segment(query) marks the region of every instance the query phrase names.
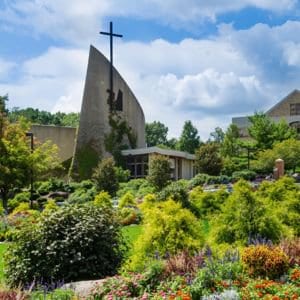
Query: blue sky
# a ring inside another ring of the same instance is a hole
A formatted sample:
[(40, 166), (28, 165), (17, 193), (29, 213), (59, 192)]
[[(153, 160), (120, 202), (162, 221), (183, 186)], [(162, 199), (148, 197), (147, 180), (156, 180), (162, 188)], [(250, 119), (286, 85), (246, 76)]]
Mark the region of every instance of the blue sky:
[(32, 107), (53, 111), (80, 111), (89, 47), (91, 43), (107, 55), (108, 51), (108, 39), (98, 34), (100, 30), (107, 30), (109, 21), (113, 21), (115, 30), (125, 36), (115, 43), (115, 64), (138, 98), (145, 111), (146, 121), (158, 120), (168, 125), (170, 137), (179, 135), (185, 120), (191, 120), (198, 129), (202, 139), (206, 140), (217, 125), (225, 130), (231, 121), (231, 117), (250, 114), (254, 111), (267, 109), (296, 88), (300, 89), (300, 1), (292, 0), (273, 1), (269, 0), (213, 0), (209, 1), (195, 0), (72, 0), (0, 0), (0, 94), (10, 94), (9, 107)]

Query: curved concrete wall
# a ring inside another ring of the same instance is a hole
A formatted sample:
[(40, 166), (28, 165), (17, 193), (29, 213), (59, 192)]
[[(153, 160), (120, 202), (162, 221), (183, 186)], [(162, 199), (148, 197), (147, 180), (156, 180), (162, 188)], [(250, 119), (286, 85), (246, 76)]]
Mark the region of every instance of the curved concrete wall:
[[(105, 137), (110, 131), (110, 127), (108, 122), (109, 112), (109, 106), (107, 103), (108, 96), (107, 89), (109, 89), (109, 74), (110, 64), (103, 54), (98, 51), (95, 47), (91, 46), (90, 49), (89, 59), (86, 78), (78, 131), (73, 163), (72, 172), (78, 173), (81, 168), (81, 164), (90, 164), (85, 169), (86, 174), (80, 174), (79, 178), (85, 178), (89, 177), (90, 169), (94, 166), (95, 156), (109, 156), (110, 154), (105, 151), (104, 141)], [(145, 120), (143, 111), (139, 103), (125, 81), (115, 68), (113, 72), (114, 91), (117, 96), (119, 89), (123, 94), (123, 111), (119, 113), (120, 115), (132, 128), (137, 137), (137, 147), (145, 147)], [(81, 156), (93, 155), (93, 159), (85, 158)]]

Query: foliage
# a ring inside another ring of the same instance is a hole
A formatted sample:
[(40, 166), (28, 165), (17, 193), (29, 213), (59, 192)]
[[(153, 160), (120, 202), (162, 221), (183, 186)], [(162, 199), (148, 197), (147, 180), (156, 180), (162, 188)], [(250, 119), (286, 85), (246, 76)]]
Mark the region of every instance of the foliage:
[(165, 201), (171, 199), (176, 202), (180, 203), (183, 208), (187, 208), (190, 206), (188, 193), (188, 189), (186, 183), (183, 181), (175, 181), (165, 187), (162, 191), (158, 193), (157, 200), (161, 201)]
[(107, 207), (112, 208), (112, 199), (108, 192), (102, 191), (100, 193), (95, 196), (94, 201), (94, 205), (100, 207)]
[(65, 126), (77, 127), (79, 123), (79, 113), (75, 113), (73, 112), (69, 113), (57, 112), (52, 114), (52, 113), (45, 111), (41, 111), (38, 109), (30, 108), (20, 109), (16, 107), (12, 109), (12, 110), (8, 112), (8, 117), (10, 122), (17, 122), (21, 117), (25, 118), (29, 121), (34, 124), (48, 125)]
[(155, 121), (151, 123), (146, 123), (145, 129), (146, 139), (146, 143), (148, 147), (156, 146), (162, 144), (162, 145), (166, 145), (167, 143), (167, 139), (168, 127), (167, 127), (162, 123), (158, 121)]
[(272, 300), (279, 300), (290, 299), (294, 300), (299, 299), (300, 292), (300, 288), (293, 284), (289, 283), (283, 284), (280, 282), (269, 280), (263, 280), (257, 279), (259, 280), (254, 280), (249, 282), (245, 287), (241, 289), (241, 293), (242, 299), (251, 299), (256, 300), (260, 299), (267, 300), (271, 299)]
[(219, 175), (222, 168), (222, 159), (219, 152), (219, 145), (216, 143), (209, 143), (202, 145), (196, 152), (196, 164), (198, 168), (201, 173), (205, 173), (211, 175)]
[(33, 153), (30, 149), (26, 135), (29, 129), (29, 123), (21, 119), (19, 123), (10, 124), (6, 122), (2, 122), (4, 123), (0, 137), (0, 192), (3, 202), (3, 207), (7, 210), (7, 194), (14, 188), (21, 188), (29, 184), (31, 176), (31, 171), (36, 176), (40, 177), (50, 170), (58, 167), (57, 147), (48, 142), (41, 144), (35, 143), (35, 147)]
[(21, 284), (25, 285), (34, 281), (53, 282), (60, 280), (71, 281), (99, 278), (109, 275), (114, 275), (120, 264), (123, 256), (124, 247), (122, 247), (122, 242), (120, 230), (111, 210), (97, 207), (93, 205), (73, 205), (71, 206), (66, 206), (50, 214), (42, 215), (37, 224), (28, 224), (19, 230), (14, 236), (13, 243), (9, 245), (7, 252), (6, 261), (7, 266), (6, 275), (9, 284), (15, 286)]
[(127, 121), (122, 119), (118, 114), (113, 112), (109, 114), (109, 124), (111, 129), (109, 133), (105, 135), (104, 143), (105, 145), (105, 150), (110, 153), (111, 153), (117, 165), (120, 166), (123, 164), (123, 159), (121, 151), (129, 147), (124, 143), (124, 139), (127, 139), (131, 148), (133, 149), (136, 148), (137, 138), (136, 134), (133, 132), (132, 128), (128, 125)]
[(51, 192), (60, 191), (65, 191), (65, 186), (64, 181), (56, 178), (50, 178), (49, 180), (41, 182), (39, 182), (35, 185), (37, 185), (37, 192), (41, 195), (45, 195)]
[(151, 158), (149, 168), (149, 174), (147, 178), (150, 184), (154, 186), (158, 191), (165, 187), (168, 183), (170, 179), (170, 175), (171, 171), (170, 164), (168, 158), (158, 155)]
[(216, 127), (214, 131), (210, 133), (210, 138), (212, 138), (212, 141), (218, 143), (223, 143), (225, 137), (225, 133), (223, 132), (222, 128), (218, 127)]
[(292, 170), (295, 172), (296, 167), (300, 166), (300, 141), (293, 139), (289, 139), (279, 143), (275, 143), (273, 149), (264, 150), (259, 152), (257, 156), (257, 160), (254, 166), (261, 172), (272, 172), (275, 164), (275, 160), (279, 158), (283, 159), (285, 164), (285, 170)]
[(289, 239), (285, 239), (280, 242), (279, 246), (289, 259), (289, 264), (290, 266), (294, 266), (296, 265), (300, 266), (300, 238), (298, 237), (299, 238)]
[(190, 153), (195, 153), (195, 150), (199, 147), (200, 143), (200, 138), (198, 134), (198, 130), (193, 126), (192, 122), (190, 120), (186, 121), (185, 121), (181, 135), (178, 142), (178, 146), (179, 150), (184, 151)]
[(171, 256), (167, 258), (165, 263), (164, 270), (164, 275), (168, 277), (170, 277), (176, 275), (195, 275), (201, 267), (202, 268), (205, 264), (205, 251), (201, 251), (197, 253), (193, 254), (192, 254), (187, 251), (183, 250), (183, 251), (177, 254)]
[(128, 181), (130, 177), (130, 172), (129, 170), (125, 170), (121, 167), (115, 167), (116, 172), (118, 180), (118, 182), (122, 183), (123, 182), (128, 182)]
[(254, 171), (248, 170), (245, 170), (241, 171), (237, 171), (232, 174), (232, 179), (235, 181), (239, 181), (237, 180), (243, 179), (247, 181), (254, 180), (256, 176), (256, 173)]
[(196, 187), (190, 192), (189, 197), (192, 206), (200, 217), (206, 217), (210, 215), (221, 211), (221, 207), (225, 202), (229, 195), (229, 194), (225, 189), (221, 189), (216, 192), (204, 192), (202, 188), (200, 187)]
[(134, 224), (138, 224), (140, 223), (142, 218), (141, 213), (137, 208), (133, 207), (123, 207), (123, 208), (118, 210), (118, 218), (121, 225), (125, 226)]
[(107, 158), (102, 160), (94, 170), (93, 175), (92, 177), (98, 191), (102, 191), (102, 190), (107, 192), (111, 195), (114, 196), (116, 193), (118, 189), (119, 185), (118, 178), (115, 167), (115, 163), (113, 159), (111, 158)]
[(243, 250), (242, 256), (242, 260), (250, 276), (255, 277), (259, 277), (275, 279), (285, 274), (288, 269), (288, 258), (280, 248), (266, 245), (251, 245)]
[(229, 251), (220, 259), (209, 257), (206, 260), (204, 268), (200, 269), (193, 282), (191, 288), (191, 294), (193, 299), (203, 299), (200, 297), (211, 294), (212, 291), (222, 292), (223, 290), (235, 285), (240, 285), (244, 280), (243, 268), (239, 260), (239, 256), (238, 252), (231, 252)]
[(217, 220), (213, 221), (218, 223), (213, 228), (211, 235), (215, 238), (218, 243), (226, 242), (227, 243), (233, 243), (237, 241), (241, 242), (245, 244), (249, 238), (259, 235), (274, 241), (278, 241), (283, 233), (283, 229), (282, 225), (276, 216), (274, 215), (269, 206), (251, 191), (251, 186), (245, 180), (241, 180), (234, 185), (233, 191), (222, 208), (222, 210)]
[(239, 152), (239, 145), (238, 140), (240, 135), (238, 127), (234, 124), (230, 124), (230, 125), (227, 129), (224, 138), (224, 140), (221, 146), (221, 153), (223, 157), (234, 157), (238, 156)]
[(117, 192), (117, 197), (121, 197), (128, 192), (129, 192), (134, 195), (135, 198), (141, 198), (147, 194), (149, 193), (153, 193), (154, 191), (154, 187), (150, 184), (148, 180), (140, 178), (141, 179), (132, 179), (129, 181), (125, 183), (120, 183), (120, 186), (118, 191)]
[(137, 203), (134, 196), (131, 192), (127, 192), (126, 194), (122, 196), (119, 200), (118, 208), (121, 209), (125, 207), (136, 207), (137, 205)]
[(75, 186), (76, 187), (73, 193), (71, 193), (68, 199), (68, 202), (74, 204), (74, 203), (81, 204), (94, 200), (95, 197), (97, 193), (96, 187), (94, 186), (93, 182), (89, 180), (84, 180), (86, 181), (82, 181), (80, 184), (74, 183), (69, 185), (72, 190)]
[(186, 209), (182, 209), (181, 205), (171, 200), (156, 204), (151, 208), (144, 210), (144, 225), (143, 232), (139, 237), (134, 246), (133, 254), (129, 262), (129, 268), (136, 269), (143, 268), (145, 262), (156, 254), (163, 256), (167, 253), (174, 254), (184, 249), (188, 251), (197, 251), (202, 243), (203, 239), (199, 222), (191, 212)]
[(258, 149), (266, 150), (267, 149), (271, 149), (275, 142), (281, 142), (288, 139), (293, 139), (297, 137), (296, 129), (289, 127), (286, 121), (282, 120), (278, 123), (273, 122), (266, 114), (262, 113), (257, 113), (257, 111), (254, 115), (249, 117), (249, 121), (251, 122), (251, 126), (248, 129), (249, 135), (256, 141), (256, 145)]
[(74, 180), (80, 181), (86, 179), (90, 179), (92, 175), (93, 171), (93, 170), (97, 165), (101, 159), (102, 155), (102, 154), (95, 150), (91, 144), (87, 144), (76, 151), (73, 157), (70, 168), (69, 173), (69, 177)]
[(8, 207), (9, 211), (13, 211), (20, 203), (29, 202), (30, 198), (30, 192), (25, 191), (27, 192), (22, 192), (15, 195), (14, 198), (8, 200)]
[(78, 300), (80, 299), (76, 297), (74, 291), (65, 289), (59, 289), (59, 288), (52, 291), (42, 290), (35, 291), (30, 294), (30, 299), (37, 300)]

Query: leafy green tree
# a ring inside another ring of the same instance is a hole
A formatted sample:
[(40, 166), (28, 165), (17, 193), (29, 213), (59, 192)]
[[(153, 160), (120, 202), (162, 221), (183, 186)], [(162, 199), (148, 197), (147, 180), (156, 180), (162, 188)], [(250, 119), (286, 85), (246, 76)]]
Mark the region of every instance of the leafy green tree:
[(259, 152), (257, 156), (257, 160), (255, 164), (256, 168), (261, 172), (272, 172), (275, 164), (275, 160), (279, 158), (283, 159), (285, 164), (285, 169), (289, 170), (293, 170), (295, 172), (296, 167), (300, 166), (300, 141), (293, 139), (288, 139), (274, 145), (273, 149), (264, 150)]
[(154, 157), (153, 156), (150, 160), (149, 169), (149, 174), (147, 178), (150, 184), (151, 184), (159, 191), (163, 188), (169, 183), (171, 170), (170, 164), (168, 158), (158, 155)]
[(222, 144), (224, 140), (225, 136), (225, 134), (222, 129), (223, 128), (217, 127), (216, 127), (214, 132), (212, 132), (210, 133), (210, 137), (212, 140), (212, 141)]
[(250, 135), (256, 142), (257, 148), (262, 149), (271, 149), (276, 142), (280, 142), (285, 140), (293, 138), (297, 138), (297, 134), (296, 129), (289, 126), (285, 120), (281, 120), (277, 123), (273, 122), (266, 114), (262, 113), (255, 113), (255, 115), (248, 118), (250, 119), (251, 125), (248, 130)]
[(274, 141), (274, 132), (275, 128), (274, 124), (270, 118), (265, 114), (261, 112), (256, 112), (254, 115), (249, 117), (249, 122), (250, 120), (251, 125), (248, 129), (249, 134), (256, 142), (258, 148), (261, 149), (271, 149)]
[(196, 164), (198, 168), (200, 173), (205, 173), (211, 175), (219, 175), (222, 168), (222, 158), (220, 154), (220, 148), (218, 144), (216, 143), (207, 143), (203, 145), (196, 152)]
[(28, 122), (21, 118), (19, 122), (17, 123), (10, 124), (5, 117), (1, 117), (3, 126), (0, 138), (0, 193), (4, 208), (7, 209), (7, 197), (9, 192), (14, 188), (22, 188), (28, 185), (31, 177), (31, 171), (35, 178), (41, 179), (43, 175), (56, 168), (59, 166), (58, 151), (57, 146), (49, 144), (49, 142), (41, 144), (35, 141), (35, 147), (33, 152), (31, 151), (30, 146), (26, 132), (28, 132), (30, 125)]
[(178, 140), (176, 138), (172, 138), (168, 140), (167, 143), (167, 147), (170, 149), (177, 150), (178, 148)]
[(193, 126), (192, 122), (189, 120), (185, 122), (178, 144), (179, 150), (184, 151), (190, 153), (195, 153), (195, 150), (199, 147), (200, 143), (200, 137), (199, 137), (197, 128)]
[(227, 129), (225, 135), (224, 134), (224, 139), (221, 148), (221, 152), (224, 157), (227, 156), (232, 158), (238, 156), (240, 147), (239, 146), (239, 136), (240, 136), (238, 127), (234, 124), (231, 124)]
[(275, 123), (273, 136), (274, 138), (274, 142), (279, 142), (290, 139), (296, 139), (297, 137), (297, 132), (295, 128), (290, 127), (288, 123), (283, 119), (276, 123)]
[(167, 145), (167, 139), (168, 127), (167, 127), (162, 123), (158, 121), (155, 121), (151, 123), (146, 123), (145, 129), (146, 137), (146, 142), (148, 147), (154, 146), (162, 144), (163, 145)]
[(105, 191), (109, 193), (110, 195), (114, 196), (116, 193), (119, 187), (118, 176), (113, 158), (106, 158), (99, 162), (98, 166), (95, 168), (93, 173), (92, 178), (95, 183), (96, 187), (98, 191)]

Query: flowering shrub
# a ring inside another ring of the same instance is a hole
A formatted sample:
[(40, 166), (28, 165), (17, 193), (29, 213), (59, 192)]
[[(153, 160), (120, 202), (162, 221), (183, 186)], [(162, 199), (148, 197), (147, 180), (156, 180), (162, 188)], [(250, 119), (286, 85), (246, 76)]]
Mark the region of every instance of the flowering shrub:
[(300, 266), (296, 267), (296, 268), (291, 270), (289, 276), (290, 281), (294, 284), (296, 284), (299, 288), (300, 286)]
[(198, 273), (193, 281), (190, 289), (193, 299), (201, 299), (202, 296), (209, 295), (216, 292), (220, 293), (232, 287), (236, 287), (237, 288), (243, 286), (245, 282), (242, 265), (241, 265), (239, 257), (238, 252), (227, 252), (222, 259), (216, 259), (209, 257), (206, 261), (204, 268), (200, 269)]
[(289, 283), (285, 284), (277, 282), (270, 280), (255, 280), (250, 282), (247, 286), (241, 289), (242, 299), (248, 300), (249, 299), (257, 300), (255, 299), (276, 300), (294, 300), (299, 299), (300, 295), (300, 288), (295, 285)]
[(249, 275), (255, 277), (259, 276), (271, 278), (278, 278), (285, 273), (288, 269), (288, 258), (280, 248), (271, 246), (263, 245), (258, 245), (256, 246), (250, 246), (245, 248), (242, 255), (242, 260), (248, 271)]
[(202, 297), (202, 300), (239, 300), (240, 298), (239, 293), (235, 290), (225, 290), (224, 292), (220, 293), (218, 293), (207, 296)]

